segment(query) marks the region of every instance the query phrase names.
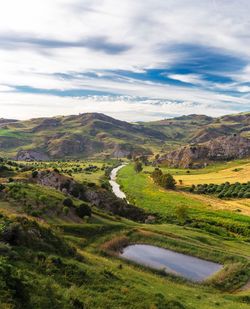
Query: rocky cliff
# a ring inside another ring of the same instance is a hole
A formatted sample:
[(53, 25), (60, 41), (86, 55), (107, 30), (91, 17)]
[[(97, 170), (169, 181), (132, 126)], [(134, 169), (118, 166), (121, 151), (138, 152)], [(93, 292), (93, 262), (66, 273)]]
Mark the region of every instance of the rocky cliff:
[(250, 156), (250, 139), (245, 138), (238, 135), (232, 135), (230, 136), (225, 136), (219, 137), (204, 143), (198, 144), (192, 144), (185, 146), (183, 146), (176, 150), (168, 153), (165, 155), (161, 156), (157, 162), (161, 164), (163, 163), (173, 167), (194, 168), (198, 168), (206, 166), (210, 161), (230, 160), (235, 159), (242, 158)]

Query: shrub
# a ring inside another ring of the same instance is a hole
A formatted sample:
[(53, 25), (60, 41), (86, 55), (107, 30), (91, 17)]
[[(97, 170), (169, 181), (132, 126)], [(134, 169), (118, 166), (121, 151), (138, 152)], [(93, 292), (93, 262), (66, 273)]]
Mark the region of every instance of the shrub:
[(87, 204), (83, 203), (78, 207), (76, 209), (76, 213), (80, 218), (84, 218), (86, 216), (91, 217), (92, 213), (91, 207)]
[(65, 206), (63, 208), (63, 213), (66, 215), (68, 215), (69, 211), (69, 207)]
[(74, 205), (72, 199), (68, 198), (66, 198), (65, 200), (64, 198), (63, 205), (69, 207), (74, 207)]
[(181, 206), (177, 207), (176, 211), (176, 215), (177, 219), (180, 224), (185, 224), (187, 221), (189, 216), (188, 215), (188, 208), (184, 206)]
[(83, 185), (81, 184), (79, 184), (75, 183), (72, 187), (71, 191), (70, 189), (70, 194), (75, 197), (78, 198), (82, 198), (84, 196), (84, 192), (85, 190)]
[(35, 169), (32, 173), (32, 178), (36, 178), (38, 174), (38, 171), (36, 170)]

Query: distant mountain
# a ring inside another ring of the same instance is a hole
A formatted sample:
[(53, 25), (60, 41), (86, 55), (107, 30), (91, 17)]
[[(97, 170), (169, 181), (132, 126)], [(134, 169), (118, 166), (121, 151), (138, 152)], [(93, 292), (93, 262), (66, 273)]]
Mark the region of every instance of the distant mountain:
[(93, 156), (104, 156), (123, 157), (129, 154), (152, 154), (151, 144), (159, 147), (166, 138), (164, 133), (158, 131), (153, 128), (149, 128), (139, 124), (133, 124), (111, 118), (112, 117), (97, 113), (87, 113), (83, 114), (70, 116), (63, 116), (48, 118), (39, 118), (26, 121), (19, 121), (6, 124), (0, 131), (0, 154), (5, 154), (11, 157), (17, 156), (18, 160), (39, 159), (46, 157), (55, 159), (68, 158), (79, 158)]
[(130, 123), (118, 120), (100, 113), (86, 113), (77, 115), (52, 117), (50, 118), (39, 118), (23, 121), (0, 119), (0, 155), (2, 155), (21, 160), (82, 158), (91, 157), (123, 157), (129, 155), (137, 155), (159, 153), (163, 154), (167, 152), (189, 143), (203, 143), (215, 138), (235, 134), (245, 137), (250, 137), (250, 113), (231, 115), (218, 118), (214, 118), (203, 115), (191, 115), (151, 122)]

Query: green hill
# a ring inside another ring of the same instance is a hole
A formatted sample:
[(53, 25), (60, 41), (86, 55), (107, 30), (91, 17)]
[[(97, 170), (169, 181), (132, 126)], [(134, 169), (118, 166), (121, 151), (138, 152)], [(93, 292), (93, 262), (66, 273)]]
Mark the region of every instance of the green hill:
[(214, 118), (202, 115), (191, 115), (151, 122), (137, 123), (130, 123), (123, 121), (117, 120), (105, 115), (97, 113), (82, 114), (69, 116), (62, 116), (47, 118), (40, 118), (23, 121), (7, 120), (1, 119), (0, 124), (0, 155), (4, 155), (15, 159), (18, 153), (18, 160), (23, 160), (31, 158), (40, 160), (53, 159), (64, 159), (94, 157), (125, 157), (128, 155), (150, 155), (154, 153), (163, 153), (184, 144), (205, 142), (217, 137), (231, 135), (237, 133), (244, 137), (249, 137), (250, 127), (250, 113), (231, 115), (218, 118)]

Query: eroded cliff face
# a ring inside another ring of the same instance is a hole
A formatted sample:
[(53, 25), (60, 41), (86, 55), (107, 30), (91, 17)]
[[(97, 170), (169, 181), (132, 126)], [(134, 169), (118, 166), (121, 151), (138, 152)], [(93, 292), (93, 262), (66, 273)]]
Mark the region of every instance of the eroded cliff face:
[(210, 161), (230, 160), (242, 158), (250, 156), (250, 140), (246, 138), (242, 137), (238, 135), (233, 135), (231, 136), (225, 136), (216, 138), (205, 143), (198, 144), (194, 144), (181, 147), (174, 151), (170, 152), (163, 156), (158, 159), (157, 163), (163, 163), (168, 165), (172, 167), (195, 168), (205, 167)]
[(44, 153), (38, 151), (30, 150), (20, 150), (17, 154), (16, 158), (15, 159), (19, 161), (49, 161), (49, 156)]

